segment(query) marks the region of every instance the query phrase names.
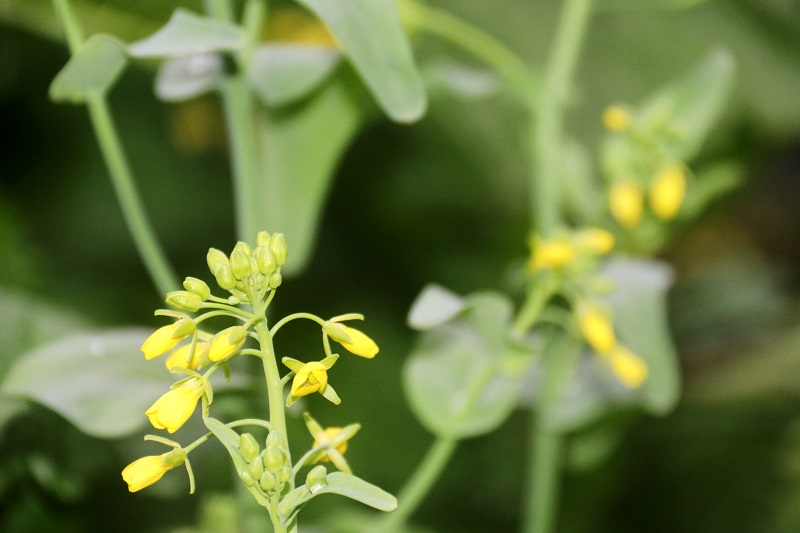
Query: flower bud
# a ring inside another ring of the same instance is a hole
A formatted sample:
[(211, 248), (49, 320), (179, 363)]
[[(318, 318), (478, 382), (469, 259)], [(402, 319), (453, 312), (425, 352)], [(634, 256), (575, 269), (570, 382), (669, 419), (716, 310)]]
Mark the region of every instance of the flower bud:
[(220, 250), (214, 248), (210, 248), (207, 254), (207, 263), (210, 270), (213, 275), (217, 276), (218, 262), (222, 265), (229, 265), (229, 261), (228, 257), (225, 253)]
[(630, 388), (637, 388), (644, 382), (648, 374), (648, 369), (646, 363), (634, 353), (622, 346), (618, 347), (610, 354), (609, 361), (613, 372), (624, 384)]
[(276, 475), (284, 467), (284, 456), (282, 450), (276, 446), (268, 445), (265, 451), (264, 458), (265, 465), (268, 471)]
[(661, 170), (652, 183), (649, 198), (651, 208), (654, 214), (659, 218), (666, 221), (673, 219), (678, 213), (683, 202), (686, 192), (686, 178), (683, 169), (678, 165), (670, 165)]
[(241, 474), (241, 478), (244, 483), (247, 487), (251, 487), (255, 485), (255, 481), (253, 478), (249, 473), (249, 472), (246, 471)]
[(263, 472), (259, 480), (259, 485), (261, 489), (265, 492), (269, 492), (273, 490), (276, 486), (276, 480), (273, 474), (269, 472)]
[(327, 473), (325, 466), (319, 465), (314, 468), (307, 474), (306, 481), (306, 485), (310, 492), (314, 493), (325, 488), (327, 485), (327, 481), (326, 477)]
[(177, 310), (189, 312), (194, 312), (198, 311), (202, 303), (202, 298), (193, 292), (185, 291), (172, 291), (166, 294), (166, 302), (169, 306)]
[(271, 238), (269, 233), (265, 231), (259, 231), (256, 238), (256, 243), (257, 247), (269, 247)]
[(282, 483), (287, 483), (292, 477), (292, 469), (287, 466), (283, 466), (280, 471), (278, 475), (278, 480)]
[(631, 115), (629, 111), (626, 107), (619, 105), (613, 105), (608, 107), (603, 111), (602, 118), (603, 124), (607, 130), (617, 132), (625, 131), (630, 128), (631, 120)]
[(595, 305), (590, 304), (580, 311), (579, 324), (583, 336), (591, 347), (599, 354), (604, 355), (609, 353), (616, 345), (616, 338), (611, 321), (607, 313)]
[(184, 318), (177, 321), (174, 325), (175, 328), (172, 333), (172, 339), (181, 339), (186, 337), (195, 332), (196, 328), (196, 325), (194, 321), (188, 318)]
[(260, 272), (265, 275), (271, 275), (277, 267), (277, 263), (274, 255), (271, 249), (267, 246), (260, 246), (256, 248), (254, 255)]
[(203, 281), (197, 278), (191, 277), (187, 277), (183, 283), (183, 287), (188, 291), (197, 295), (204, 301), (208, 299), (210, 295), (210, 289), (208, 285)]
[(214, 336), (210, 342), (209, 359), (213, 362), (221, 361), (231, 356), (239, 350), (246, 339), (247, 335), (247, 329), (242, 326), (232, 326), (221, 331)]
[(274, 446), (280, 448), (284, 447), (284, 442), (282, 434), (279, 431), (273, 430), (269, 432), (266, 441), (266, 446)]
[(249, 256), (252, 254), (252, 250), (249, 245), (245, 242), (241, 241), (238, 241), (234, 247), (234, 251), (239, 250), (245, 254), (245, 255)]
[(239, 448), (243, 458), (247, 463), (251, 463), (259, 455), (260, 447), (251, 433), (244, 433), (240, 435), (239, 444)]
[(629, 229), (636, 227), (641, 220), (643, 208), (643, 198), (641, 190), (635, 183), (629, 182), (621, 182), (613, 185), (610, 192), (609, 201), (609, 206), (611, 213), (618, 222), (623, 226)]
[(286, 261), (288, 251), (284, 235), (281, 233), (277, 233), (272, 235), (270, 247), (275, 256), (276, 260), (278, 266), (283, 266)]
[(183, 448), (177, 448), (172, 451), (167, 453), (164, 457), (162, 463), (165, 467), (172, 468), (183, 465), (185, 462), (187, 454)]
[(343, 326), (335, 322), (327, 321), (325, 324), (324, 330), (326, 335), (333, 340), (340, 343), (347, 343), (352, 342), (352, 338), (348, 335)]
[(270, 276), (269, 281), (269, 285), (271, 289), (276, 289), (281, 285), (282, 281), (282, 276), (280, 273), (276, 272)]
[(243, 280), (251, 275), (250, 260), (249, 255), (245, 254), (242, 250), (237, 247), (232, 253), (230, 258), (231, 270), (235, 278), (239, 280)]
[(236, 285), (237, 281), (229, 265), (220, 263), (215, 263), (216, 269), (215, 276), (217, 283), (222, 289), (227, 290), (233, 289)]
[(258, 460), (252, 462), (248, 467), (248, 472), (254, 479), (258, 480), (264, 472), (264, 466), (262, 461)]

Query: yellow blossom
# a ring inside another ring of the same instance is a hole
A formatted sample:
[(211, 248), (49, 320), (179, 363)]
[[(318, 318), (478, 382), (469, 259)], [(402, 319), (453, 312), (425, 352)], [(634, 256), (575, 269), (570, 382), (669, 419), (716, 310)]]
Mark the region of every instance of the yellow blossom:
[(610, 210), (615, 219), (623, 226), (630, 229), (637, 226), (641, 220), (643, 209), (643, 197), (641, 189), (635, 183), (629, 182), (619, 182), (612, 186), (609, 197), (609, 204)]
[(209, 350), (209, 342), (196, 342), (194, 352), (190, 357), (190, 353), (192, 345), (188, 344), (173, 351), (165, 360), (165, 364), (168, 370), (177, 367), (186, 368), (194, 370), (202, 367), (204, 360), (208, 354)]
[(338, 339), (334, 339), (350, 352), (354, 354), (371, 360), (379, 352), (379, 348), (375, 342), (368, 336), (359, 330), (341, 324), (337, 324), (344, 332), (350, 340)]
[(609, 362), (614, 373), (625, 385), (631, 388), (636, 388), (640, 386), (648, 376), (648, 369), (646, 363), (631, 351), (621, 346), (617, 346), (609, 356)]
[(603, 111), (602, 118), (603, 125), (610, 131), (619, 132), (629, 129), (631, 122), (631, 115), (628, 109), (620, 105), (613, 105), (608, 107)]
[(606, 230), (598, 228), (589, 228), (575, 233), (575, 243), (577, 248), (599, 255), (604, 255), (610, 252), (613, 248), (615, 243), (615, 239), (613, 234)]
[(681, 165), (670, 165), (662, 169), (651, 184), (649, 199), (651, 208), (656, 216), (663, 220), (670, 220), (674, 218), (679, 211), (684, 199), (686, 191), (686, 179), (684, 171)]
[(150, 360), (163, 354), (175, 347), (182, 339), (194, 333), (195, 329), (195, 325), (193, 321), (189, 319), (181, 319), (172, 324), (160, 328), (153, 333), (143, 344), (141, 349), (144, 354), (146, 359)]
[(589, 344), (598, 354), (605, 355), (612, 351), (616, 345), (616, 339), (612, 324), (607, 313), (595, 305), (590, 304), (580, 311), (579, 321), (580, 329), (583, 336)]
[[(315, 440), (312, 447), (316, 447), (322, 445), (324, 440), (331, 441), (342, 432), (342, 427), (329, 427), (324, 429), (324, 433), (325, 439)], [(334, 448), (338, 453), (342, 455), (346, 452), (348, 445), (347, 440), (344, 440)], [(318, 457), (315, 462), (330, 462), (331, 460), (327, 453), (324, 453)]]
[(185, 460), (186, 454), (182, 449), (178, 449), (158, 456), (148, 456), (140, 458), (127, 466), (122, 472), (122, 477), (127, 484), (130, 492), (136, 492), (153, 484), (159, 480), (168, 471), (175, 467), (183, 464)]
[(167, 429), (169, 433), (173, 433), (178, 429), (188, 420), (195, 410), (198, 401), (206, 393), (207, 383), (203, 378), (193, 376), (163, 395), (145, 412), (153, 426), (157, 429)]
[(226, 359), (234, 354), (242, 347), (247, 337), (247, 330), (242, 326), (232, 326), (221, 331), (214, 336), (211, 341), (208, 356), (210, 361), (215, 362)]
[(351, 424), (343, 428), (337, 427), (330, 427), (323, 430), (319, 423), (311, 417), (308, 413), (304, 413), (304, 420), (309, 431), (315, 439), (312, 448), (325, 448), (312, 456), (311, 462), (315, 463), (320, 461), (331, 462), (342, 472), (350, 473), (350, 469), (346, 461), (343, 456), (347, 448), (347, 443), (360, 429), (360, 424)]
[(335, 391), (328, 383), (328, 378), (327, 371), (331, 368), (339, 356), (335, 354), (320, 361), (315, 361), (307, 363), (303, 363), (294, 359), (286, 357), (282, 359), (283, 364), (295, 372), (286, 406), (289, 406), (299, 398), (317, 392), (321, 394), (327, 399), (335, 404), (339, 404), (341, 401)]
[(533, 252), (530, 261), (530, 266), (534, 271), (546, 269), (557, 269), (565, 267), (573, 261), (575, 256), (575, 250), (570, 240), (566, 237), (558, 237), (550, 240), (536, 240), (533, 246)]

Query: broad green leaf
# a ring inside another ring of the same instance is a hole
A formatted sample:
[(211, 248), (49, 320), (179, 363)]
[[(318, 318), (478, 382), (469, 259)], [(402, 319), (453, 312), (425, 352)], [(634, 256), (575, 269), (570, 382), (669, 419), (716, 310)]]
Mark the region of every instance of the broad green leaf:
[(279, 228), (291, 244), (290, 259), (282, 270), (286, 274), (296, 273), (305, 267), (313, 248), (318, 221), (338, 162), (364, 119), (360, 98), (362, 91), (347, 69), (340, 69), (332, 79), (310, 98), (296, 105), (259, 111), (260, 134), (264, 157), (262, 167), (265, 173), (260, 188), (263, 221), (260, 221), (260, 227)]
[(127, 50), (131, 56), (144, 58), (157, 57), (170, 57), (203, 54), (222, 51), (234, 51), (242, 49), (245, 45), (246, 39), (243, 30), (235, 25), (221, 20), (197, 15), (182, 8), (178, 8), (174, 12), (167, 24), (151, 36), (129, 45)]
[(46, 406), (61, 415), (87, 434), (105, 438), (114, 438), (129, 434), (144, 426), (147, 420), (143, 413), (159, 396), (168, 390), (173, 381), (172, 377), (158, 361), (146, 361), (139, 349), (151, 331), (137, 328), (113, 329), (79, 333), (42, 346), (20, 357), (0, 385), (0, 393), (7, 396), (31, 400)]
[(81, 45), (62, 70), (58, 73), (50, 86), (49, 93), (51, 99), (56, 102), (83, 103), (90, 97), (103, 95), (111, 88), (123, 71), (128, 61), (123, 44), (112, 37), (104, 35), (96, 35), (91, 37)]
[(604, 274), (613, 280), (615, 289), (606, 299), (613, 309), (614, 323), (622, 343), (642, 358), (648, 366), (648, 377), (637, 393), (646, 409), (655, 414), (664, 415), (674, 408), (679, 399), (681, 386), (678, 358), (671, 338), (668, 321), (666, 296), (673, 279), (672, 271), (666, 264), (653, 261), (628, 259), (611, 262), (604, 270)]
[(454, 438), (461, 438), (478, 435), (490, 431), (500, 425), (515, 407), (526, 365), (516, 363), (527, 360), (525, 348), (510, 343), (505, 335), (509, 332), (512, 306), (507, 298), (499, 294), (485, 293), (467, 298), (468, 307), (455, 319), (421, 334), (416, 346), (407, 360), (404, 373), (404, 386), (412, 409), (424, 426), (437, 435)]
[(159, 99), (166, 101), (182, 101), (190, 99), (217, 88), (223, 76), (223, 63), (221, 57), (216, 54), (203, 54), (167, 59), (162, 62), (155, 80), (155, 92)]
[(670, 132), (668, 141), (670, 155), (678, 161), (688, 161), (696, 155), (724, 107), (732, 84), (735, 66), (734, 60), (730, 53), (722, 49), (718, 49), (709, 54), (704, 61), (687, 76), (670, 85), (642, 104), (637, 112), (638, 120), (656, 123), (668, 121)]
[(407, 321), (411, 328), (422, 331), (439, 326), (451, 320), (465, 308), (466, 302), (456, 294), (442, 287), (432, 284), (426, 286), (417, 297), (411, 307)]
[[(203, 419), (206, 426), (227, 450), (233, 462), (238, 474), (241, 476), (247, 469), (248, 465), (241, 456), (239, 449), (240, 438), (238, 433), (225, 425), (220, 421), (210, 417)], [(246, 487), (249, 492), (254, 496), (260, 505), (269, 506), (269, 500), (262, 495), (258, 490), (253, 487)]]
[(316, 89), (329, 77), (342, 58), (337, 50), (320, 47), (281, 43), (260, 46), (254, 53), (248, 75), (249, 83), (265, 105), (276, 106), (290, 104), (307, 96)]
[(332, 31), (340, 42), (346, 54), (384, 111), (394, 120), (400, 122), (413, 122), (423, 115), (427, 104), (423, 83), (413, 59), (410, 44), (401, 26), (396, 0), (352, 0), (342, 1), (320, 0), (296, 0), (316, 14)]

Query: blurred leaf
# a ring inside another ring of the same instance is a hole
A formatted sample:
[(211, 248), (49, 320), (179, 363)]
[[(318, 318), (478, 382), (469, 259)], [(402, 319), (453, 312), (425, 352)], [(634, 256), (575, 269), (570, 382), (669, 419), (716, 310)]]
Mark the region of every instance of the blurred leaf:
[(426, 97), (421, 77), (414, 63), (410, 45), (401, 25), (395, 0), (350, 0), (346, 2), (332, 2), (328, 0), (296, 0), (302, 5), (308, 8), (324, 21), (341, 43), (346, 54), (384, 111), (394, 120), (400, 122), (413, 122), (424, 114), (426, 106)]
[(287, 274), (297, 273), (305, 266), (312, 251), (319, 217), (339, 160), (364, 119), (360, 98), (361, 90), (346, 68), (342, 69), (311, 98), (297, 105), (260, 111), (259, 116), (264, 169), (265, 173), (261, 191), (263, 219), (259, 227), (280, 228), (291, 245), (291, 259), (282, 270)]
[(197, 55), (167, 59), (161, 63), (155, 82), (155, 92), (159, 99), (166, 101), (181, 101), (191, 99), (208, 91), (216, 89), (223, 76), (223, 63), (221, 57), (216, 54), (202, 54)]
[(651, 9), (670, 10), (690, 8), (708, 1), (709, 0), (600, 0), (595, 8), (601, 11), (610, 10), (632, 10)]
[(103, 95), (110, 89), (119, 77), (127, 64), (127, 59), (124, 45), (115, 38), (104, 35), (95, 35), (84, 41), (62, 70), (58, 73), (50, 86), (49, 93), (50, 98), (56, 102), (83, 103), (90, 97)]
[(687, 76), (670, 85), (642, 104), (637, 110), (638, 120), (657, 123), (667, 120), (670, 126), (669, 148), (671, 156), (680, 161), (689, 161), (697, 154), (712, 127), (719, 117), (727, 100), (732, 83), (735, 65), (733, 57), (727, 50), (717, 49), (709, 54), (704, 61)]
[(465, 308), (466, 302), (456, 294), (442, 287), (432, 284), (424, 287), (411, 306), (407, 321), (411, 328), (422, 331), (438, 327), (451, 320)]
[[(239, 450), (239, 446), (240, 438), (239, 434), (216, 419), (208, 417), (203, 420), (206, 426), (227, 450), (232, 459), (237, 472), (240, 476), (247, 470), (248, 465), (243, 459)], [(260, 505), (267, 507), (270, 503), (268, 499), (264, 496), (254, 487), (244, 487), (253, 495)]]
[(249, 82), (264, 104), (274, 106), (290, 104), (307, 96), (329, 77), (340, 61), (341, 55), (337, 50), (313, 46), (304, 46), (292, 44), (271, 44), (258, 47), (254, 54), (248, 76)]
[(626, 259), (609, 262), (603, 270), (603, 275), (613, 279), (615, 290), (606, 298), (613, 311), (614, 324), (622, 343), (643, 359), (648, 366), (648, 376), (640, 390), (636, 391), (646, 409), (652, 413), (662, 415), (672, 410), (678, 402), (681, 390), (679, 363), (672, 341), (668, 321), (666, 296), (674, 275), (668, 265), (653, 261)]
[(689, 181), (686, 199), (679, 213), (679, 217), (683, 220), (691, 220), (699, 216), (712, 204), (721, 197), (740, 187), (744, 181), (745, 169), (742, 164), (734, 162), (723, 162), (704, 169), (696, 174), (695, 179)]
[(174, 12), (167, 24), (148, 38), (133, 43), (128, 46), (128, 51), (131, 56), (144, 58), (181, 56), (203, 54), (219, 51), (234, 51), (245, 47), (245, 36), (241, 28), (227, 22), (197, 15), (182, 8), (177, 8)]
[(0, 393), (9, 397), (29, 399), (48, 407), (61, 415), (87, 434), (104, 438), (114, 438), (129, 434), (144, 426), (147, 420), (143, 412), (162, 394), (168, 390), (173, 380), (162, 364), (146, 361), (140, 351), (141, 344), (151, 332), (143, 329), (128, 328), (79, 333), (48, 344), (23, 355), (16, 362), (0, 385)]
[(516, 405), (526, 365), (514, 365), (525, 355), (524, 348), (510, 344), (505, 337), (510, 328), (512, 305), (506, 297), (497, 293), (481, 293), (468, 297), (468, 307), (455, 319), (423, 333), (406, 361), (404, 376), (405, 390), (412, 409), (425, 427), (435, 434), (445, 437), (460, 438), (482, 434), (492, 430), (503, 422)]
[(430, 91), (440, 90), (467, 100), (478, 100), (498, 94), (502, 88), (501, 78), (491, 70), (468, 67), (450, 60), (428, 61), (421, 69), (421, 73)]

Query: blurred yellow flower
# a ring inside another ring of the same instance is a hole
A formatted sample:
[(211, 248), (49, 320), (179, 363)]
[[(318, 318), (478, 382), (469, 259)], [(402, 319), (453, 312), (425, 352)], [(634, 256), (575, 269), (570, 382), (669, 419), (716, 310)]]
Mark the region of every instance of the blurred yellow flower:
[(613, 248), (615, 244), (615, 239), (613, 234), (606, 230), (598, 228), (589, 228), (577, 232), (574, 238), (576, 247), (582, 250), (598, 255), (604, 255), (610, 252)]
[(616, 338), (609, 314), (593, 304), (587, 304), (579, 313), (579, 324), (582, 335), (591, 347), (599, 354), (604, 355), (609, 353), (616, 347)]
[(644, 382), (648, 374), (648, 369), (646, 363), (634, 353), (621, 346), (617, 346), (609, 355), (609, 362), (614, 373), (625, 385), (631, 388), (637, 388)]
[(610, 131), (619, 132), (629, 129), (631, 122), (631, 115), (628, 109), (620, 105), (613, 105), (608, 107), (603, 111), (602, 118), (603, 125)]
[(663, 168), (655, 178), (651, 185), (649, 198), (651, 208), (656, 216), (664, 221), (673, 219), (679, 211), (684, 199), (686, 191), (686, 177), (682, 166), (675, 164)]
[(543, 240), (539, 239), (535, 240), (531, 257), (529, 264), (530, 268), (535, 271), (547, 269), (557, 269), (562, 268), (570, 264), (575, 259), (575, 250), (573, 245), (565, 235), (548, 240)]
[(629, 182), (620, 182), (614, 184), (610, 190), (609, 199), (609, 207), (612, 215), (621, 225), (629, 229), (636, 227), (641, 220), (643, 209), (643, 195), (641, 190), (635, 183)]

